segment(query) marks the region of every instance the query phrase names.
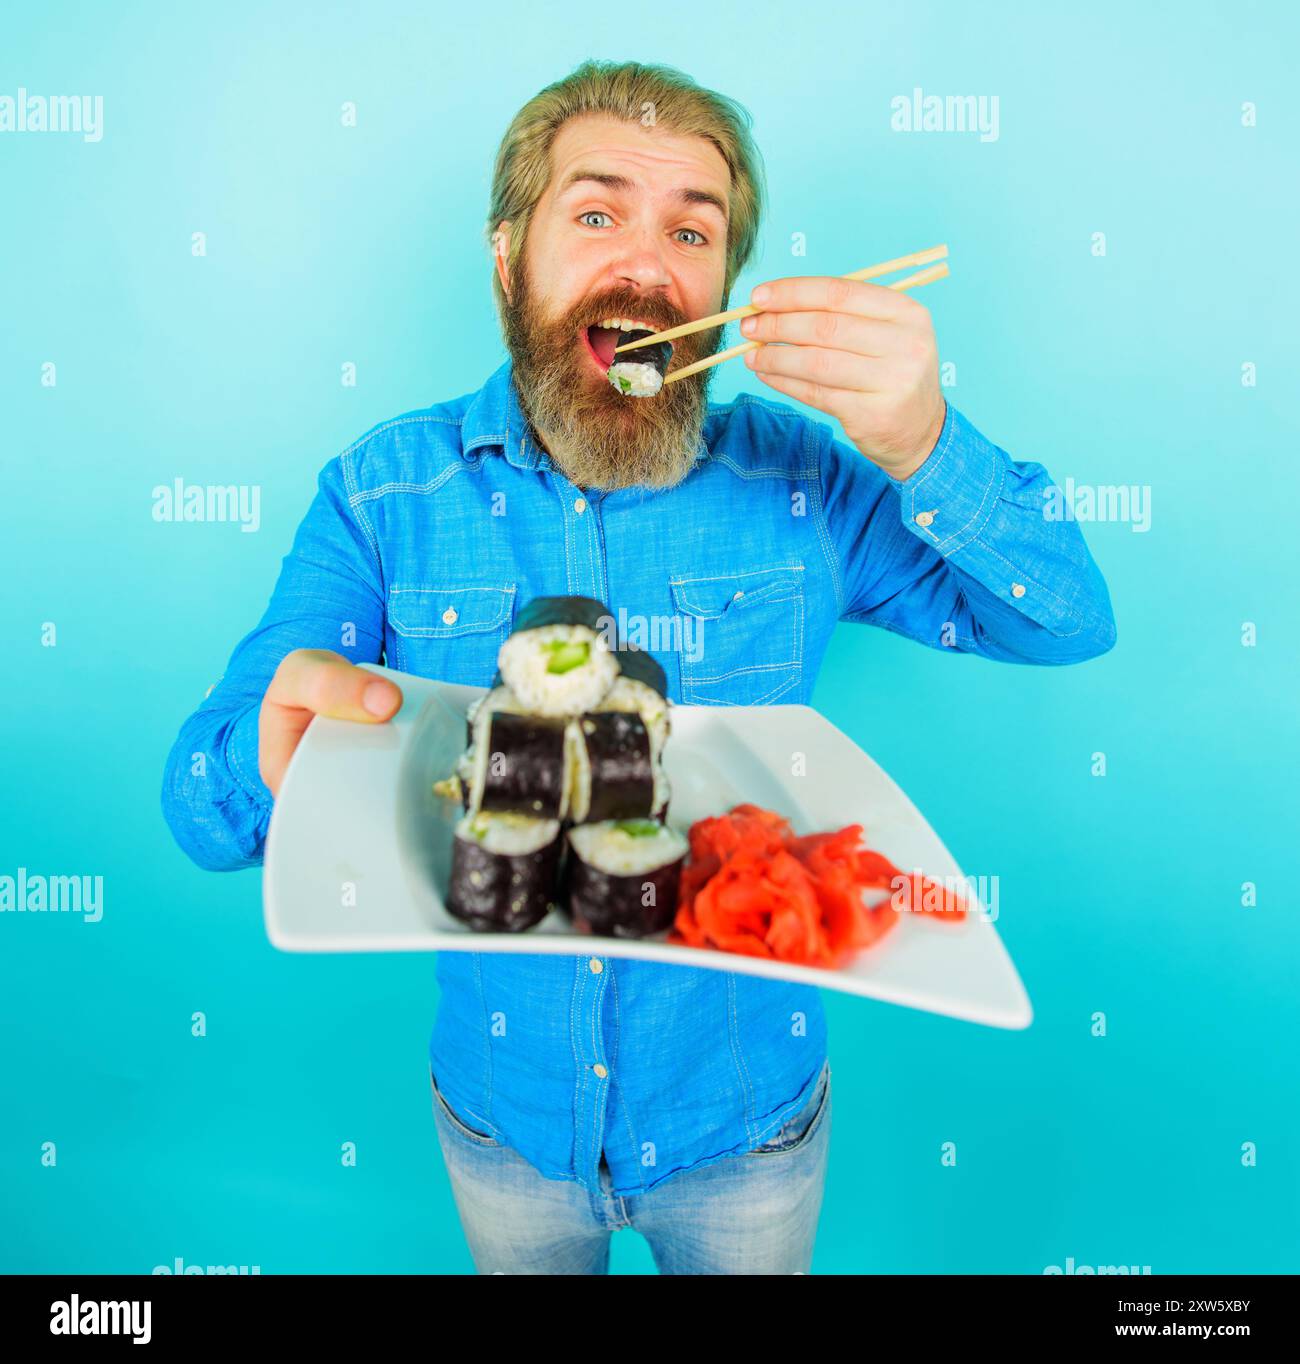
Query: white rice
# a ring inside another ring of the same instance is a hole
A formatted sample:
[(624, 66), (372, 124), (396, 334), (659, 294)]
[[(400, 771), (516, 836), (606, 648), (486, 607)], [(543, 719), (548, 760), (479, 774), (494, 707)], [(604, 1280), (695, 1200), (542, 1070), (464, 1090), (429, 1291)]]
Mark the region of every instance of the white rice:
[[(618, 677), (618, 663), (602, 635), (582, 625), (556, 624), (523, 631), (510, 636), (501, 647), (497, 662), (503, 679), (526, 712), (548, 716), (575, 716), (596, 707)], [(591, 647), (585, 663), (558, 675), (547, 671), (550, 655), (546, 646), (557, 642), (568, 643), (585, 642)]]
[(631, 361), (619, 361), (610, 367), (607, 376), (612, 386), (626, 396), (637, 397), (656, 396), (663, 386), (663, 376), (657, 367), (650, 363)]
[(664, 866), (685, 855), (688, 843), (683, 835), (666, 825), (661, 825), (654, 835), (634, 836), (619, 829), (617, 820), (575, 826), (569, 830), (569, 838), (575, 853), (588, 865), (609, 875), (629, 876), (642, 875)]
[(559, 821), (538, 819), (510, 813), (481, 813), (464, 815), (456, 824), (456, 836), (467, 842), (477, 843), (492, 854), (514, 856), (534, 852), (546, 847), (559, 835), (560, 826)]
[(586, 819), (590, 807), (591, 773), (589, 757), (581, 728), (582, 719), (574, 719), (566, 726), (566, 764), (568, 779), (565, 803), (574, 820), (580, 822)]
[(479, 716), (494, 711), (504, 711), (526, 715), (527, 710), (507, 685), (496, 685), (468, 704), (466, 718), (470, 725), (476, 727)]

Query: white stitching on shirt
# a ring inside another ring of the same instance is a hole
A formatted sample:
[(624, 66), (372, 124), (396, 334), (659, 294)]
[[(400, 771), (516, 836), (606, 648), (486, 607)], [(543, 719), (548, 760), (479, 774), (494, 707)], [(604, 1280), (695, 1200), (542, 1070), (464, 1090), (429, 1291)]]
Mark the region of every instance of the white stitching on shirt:
[[(625, 1097), (621, 1105), (632, 1157), (633, 1168), (637, 1173), (637, 1178), (641, 1191), (645, 1192), (645, 1181), (642, 1173), (641, 1154), (626, 1103)], [(609, 988), (613, 998), (614, 1026), (614, 1046), (610, 1059), (611, 1070), (617, 1066), (618, 1043), (620, 1039), (617, 976), (613, 969), (607, 965), (609, 976)], [(657, 1161), (658, 1147), (657, 1142), (655, 1148)], [(625, 1094), (620, 1085), (620, 1095)]]
[[(1033, 577), (1016, 566), (986, 541), (973, 539), (969, 544), (975, 544), (1005, 564), (1010, 572), (1017, 577)], [(1068, 602), (1050, 589), (1034, 581), (1036, 585), (1035, 590), (1053, 598), (1059, 604), (1067, 618), (1078, 614)], [(1059, 635), (1048, 626), (1041, 626), (1058, 638), (1069, 638), (1081, 631), (1083, 627), (1082, 618), (1075, 630)], [(1036, 624), (1041, 624), (1029, 613), (1025, 613)]]
[(560, 508), (565, 545), (564, 551), (566, 575), (566, 589), (573, 592), (576, 563), (576, 553), (573, 546), (570, 530), (569, 519), (564, 510), (565, 492), (560, 483), (558, 472), (553, 469), (549, 471), (550, 482)]
[(493, 1101), (493, 1073), (491, 1040), (492, 1032), (482, 981), (482, 954), (472, 954), (474, 958), (474, 969), (479, 998), (483, 1012), (484, 1028), (486, 1079), (486, 1109), (484, 1126), (495, 1133), (495, 1124), (492, 1119)]
[[(935, 547), (939, 553), (945, 555), (954, 553), (963, 548), (980, 533), (992, 517), (1006, 485), (1008, 471), (1005, 464), (1001, 467), (999, 479), (991, 479), (982, 496), (981, 502), (968, 523), (959, 531), (937, 543)], [(965, 536), (958, 545), (951, 543)], [(989, 509), (985, 515), (985, 506)]]
[[(586, 998), (589, 994), (591, 1006), (591, 1054), (593, 1058), (598, 1054), (601, 1037), (599, 1001), (602, 995), (601, 979), (593, 977), (589, 970), (584, 974), (579, 968), (577, 973), (582, 981), (582, 989)], [(591, 1120), (591, 1152), (594, 1157), (603, 1150), (603, 1113), (599, 1104), (593, 1101)], [(575, 967), (581, 968), (582, 958), (575, 956)], [(596, 1091), (601, 1087), (597, 1076)], [(583, 1067), (591, 1074), (590, 1067)]]
[(466, 468), (463, 464), (449, 464), (441, 473), (422, 484), (394, 482), (384, 484), (376, 488), (358, 492), (348, 499), (354, 506), (366, 501), (374, 500), (390, 493), (401, 492), (424, 495), (435, 492), (445, 483)]
[(353, 504), (353, 497), (357, 489), (354, 462), (350, 454), (344, 454), (339, 457), (339, 464), (348, 498), (348, 505), (354, 513), (374, 556), (380, 582), (382, 589), (383, 583), (382, 561), (376, 535), (370, 522), (362, 510)]
[(739, 477), (746, 480), (758, 478), (784, 478), (790, 481), (807, 481), (813, 476), (805, 467), (793, 468), (786, 466), (746, 468), (738, 464), (727, 455), (722, 453), (714, 453), (714, 462), (724, 465)]
[[(573, 1102), (576, 1109), (579, 1102), (583, 1079), (584, 1068), (576, 1043), (576, 1015), (578, 1011), (578, 1000), (582, 985), (580, 973), (581, 957), (574, 956), (573, 985), (571, 995), (569, 1035), (571, 1042), (571, 1050), (574, 1063), (574, 1081)], [(574, 1155), (575, 1169), (580, 1167), (582, 1162), (581, 1154), (575, 1150)], [(575, 1134), (580, 1130), (575, 1126)], [(572, 1178), (579, 1178), (575, 1173)]]
[[(910, 490), (915, 507), (915, 500), (918, 490), (936, 471), (941, 465), (954, 438), (957, 426), (955, 409), (945, 400), (946, 405), (945, 418), (947, 432), (943, 439), (942, 447), (937, 451), (939, 457)], [(927, 464), (936, 452), (931, 452), (931, 456), (927, 458)]]
[(743, 1087), (745, 1098), (744, 1117), (747, 1145), (751, 1147), (755, 1144), (754, 1139), (754, 1125), (751, 1115), (753, 1104), (753, 1090), (739, 1034), (739, 1023), (736, 1009), (735, 978), (734, 973), (727, 973), (728, 1025), (729, 1040), (738, 1075)]
[(431, 414), (398, 417), (389, 421), (362, 436), (351, 445), (341, 452), (342, 455), (350, 455), (371, 440), (387, 431), (403, 425), (433, 422), (441, 424), (463, 426), (463, 418), (454, 418), (438, 416)]
[[(846, 600), (842, 573), (824, 505), (822, 483), (824, 467), (824, 457), (831, 447), (828, 443), (824, 448), (818, 448), (816, 452), (816, 476), (810, 480), (811, 494), (814, 504), (814, 525), (826, 559), (836, 597), (836, 618), (842, 615)], [(820, 435), (815, 424), (809, 424), (805, 439), (810, 441), (814, 433)]]
[(267, 803), (255, 784), (251, 782), (238, 753), (238, 746), (231, 742), (234, 737), (236, 728), (250, 712), (256, 713), (260, 707), (260, 701), (255, 701), (244, 711), (239, 713), (228, 727), (224, 747), (232, 772), (247, 798), (260, 810), (270, 810), (273, 806)]
[[(601, 585), (597, 573), (593, 542), (594, 537), (591, 527), (594, 522), (588, 522), (588, 528), (583, 532), (587, 548), (591, 589), (597, 596), (601, 596)], [(593, 519), (596, 513), (588, 502), (586, 510)]]
[(804, 566), (800, 561), (747, 571), (689, 578), (678, 577), (669, 580), (672, 585), (682, 586), (702, 582), (714, 582), (759, 575), (769, 575), (779, 571), (804, 572)]

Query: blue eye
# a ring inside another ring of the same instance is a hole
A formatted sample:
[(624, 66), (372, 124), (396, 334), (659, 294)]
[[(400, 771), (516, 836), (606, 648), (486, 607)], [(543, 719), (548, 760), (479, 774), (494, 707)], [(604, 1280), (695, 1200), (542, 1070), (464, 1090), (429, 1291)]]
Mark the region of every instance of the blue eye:
[[(592, 210), (583, 213), (579, 217), (580, 222), (587, 218), (598, 217), (608, 218), (610, 216), (602, 211)], [(586, 225), (596, 226), (591, 223)]]
[(698, 242), (690, 243), (692, 242), (685, 243), (688, 245), (702, 245), (707, 244), (707, 239), (699, 232), (694, 229), (680, 229), (678, 236), (682, 233), (687, 233), (699, 239)]

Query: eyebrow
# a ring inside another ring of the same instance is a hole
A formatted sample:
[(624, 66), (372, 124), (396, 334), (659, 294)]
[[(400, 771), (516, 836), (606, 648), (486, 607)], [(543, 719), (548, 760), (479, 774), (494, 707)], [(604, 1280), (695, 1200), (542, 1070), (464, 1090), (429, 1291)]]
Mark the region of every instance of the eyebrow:
[[(630, 192), (634, 187), (633, 181), (623, 175), (584, 169), (579, 169), (572, 172), (566, 179), (559, 192), (561, 196), (575, 185), (584, 182), (594, 182), (616, 192)], [(709, 191), (694, 189), (682, 189), (677, 192), (677, 197), (685, 203), (692, 205), (708, 205), (714, 207), (725, 222), (729, 218), (726, 203), (717, 195)]]

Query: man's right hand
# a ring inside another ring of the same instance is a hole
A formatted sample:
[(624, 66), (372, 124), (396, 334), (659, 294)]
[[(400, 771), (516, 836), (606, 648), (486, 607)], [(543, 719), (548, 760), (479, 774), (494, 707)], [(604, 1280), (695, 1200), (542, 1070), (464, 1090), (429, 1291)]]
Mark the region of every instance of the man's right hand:
[(304, 732), (314, 715), (374, 724), (390, 719), (402, 704), (402, 694), (395, 684), (353, 664), (338, 653), (326, 650), (299, 649), (285, 655), (267, 689), (259, 713), (259, 767), (262, 778), (274, 796), (278, 791), (286, 768)]

